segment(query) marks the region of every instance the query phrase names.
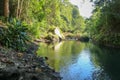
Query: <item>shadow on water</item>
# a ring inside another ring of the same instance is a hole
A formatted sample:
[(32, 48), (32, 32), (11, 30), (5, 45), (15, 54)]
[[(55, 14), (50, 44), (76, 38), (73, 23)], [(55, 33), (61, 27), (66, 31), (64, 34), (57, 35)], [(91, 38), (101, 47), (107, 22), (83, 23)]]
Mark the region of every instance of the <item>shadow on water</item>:
[[(100, 77), (101, 78), (103, 78), (99, 80), (120, 80), (120, 50), (119, 49), (109, 48), (104, 47), (100, 46), (99, 47), (94, 45), (93, 44), (90, 48), (90, 49), (92, 56), (91, 55), (92, 59), (92, 60), (94, 64), (94, 65), (98, 66), (102, 69), (98, 71), (100, 72), (96, 72), (99, 73), (98, 79)], [(107, 79), (105, 79), (105, 78), (107, 74)], [(108, 78), (109, 75), (109, 79)]]
[(94, 45), (90, 43), (82, 43), (78, 41), (65, 41), (63, 42), (62, 42), (54, 44), (50, 44), (40, 43), (40, 46), (37, 52), (38, 56), (47, 56), (49, 58), (48, 63), (48, 64), (56, 70), (60, 72), (60, 73), (63, 78), (63, 80), (120, 80), (120, 51), (119, 49), (107, 48), (101, 46), (101, 47)]

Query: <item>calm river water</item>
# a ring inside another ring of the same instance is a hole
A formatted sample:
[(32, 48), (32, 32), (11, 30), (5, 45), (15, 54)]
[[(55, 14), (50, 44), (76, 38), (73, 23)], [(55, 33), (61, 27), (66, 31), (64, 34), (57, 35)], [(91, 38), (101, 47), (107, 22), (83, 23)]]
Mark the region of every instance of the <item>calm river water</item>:
[(50, 44), (40, 43), (40, 46), (37, 52), (38, 56), (46, 56), (50, 59), (47, 61), (49, 65), (55, 69), (55, 70), (60, 72), (60, 73), (63, 78), (62, 80), (120, 80), (120, 50), (118, 49), (108, 48), (100, 46), (97, 46), (90, 43), (84, 43), (77, 41), (65, 41), (58, 43), (54, 44)]

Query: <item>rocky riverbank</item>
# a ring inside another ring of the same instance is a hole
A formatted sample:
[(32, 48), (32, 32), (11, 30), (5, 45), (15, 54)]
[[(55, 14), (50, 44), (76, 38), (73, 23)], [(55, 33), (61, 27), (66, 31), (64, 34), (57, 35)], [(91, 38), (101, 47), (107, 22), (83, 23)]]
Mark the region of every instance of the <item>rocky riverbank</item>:
[(60, 74), (58, 72), (54, 72), (56, 71), (47, 65), (45, 61), (49, 58), (45, 57), (39, 57), (32, 53), (36, 52), (33, 50), (31, 50), (35, 48), (35, 46), (32, 47), (29, 47), (28, 51), (24, 52), (26, 53), (22, 53), (9, 49), (5, 49), (7, 48), (0, 47), (0, 80), (61, 80)]

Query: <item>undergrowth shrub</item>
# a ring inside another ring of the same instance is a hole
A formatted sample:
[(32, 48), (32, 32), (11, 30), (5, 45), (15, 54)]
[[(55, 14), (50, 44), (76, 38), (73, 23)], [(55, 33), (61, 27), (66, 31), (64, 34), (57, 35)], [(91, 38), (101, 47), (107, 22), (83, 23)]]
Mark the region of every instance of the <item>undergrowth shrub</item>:
[(27, 32), (28, 28), (26, 27), (29, 25), (23, 24), (24, 23), (19, 20), (15, 19), (10, 19), (12, 20), (9, 20), (7, 24), (7, 28), (0, 28), (0, 41), (1, 45), (15, 49), (19, 51), (23, 51), (26, 50), (27, 42), (28, 42), (30, 37), (28, 36)]

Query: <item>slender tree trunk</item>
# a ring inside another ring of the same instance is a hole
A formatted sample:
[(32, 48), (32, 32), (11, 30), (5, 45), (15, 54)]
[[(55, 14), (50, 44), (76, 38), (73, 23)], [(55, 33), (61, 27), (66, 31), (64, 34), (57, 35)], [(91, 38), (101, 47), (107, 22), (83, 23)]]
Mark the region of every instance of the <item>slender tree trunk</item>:
[(18, 0), (17, 7), (17, 8), (16, 12), (17, 10), (16, 14), (16, 18), (18, 18), (20, 9), (20, 0)]
[(21, 17), (22, 9), (24, 0), (18, 0), (17, 6), (17, 10), (16, 17), (19, 18)]
[(9, 17), (9, 0), (4, 0), (4, 15), (5, 17)]
[(21, 0), (20, 9), (18, 17), (19, 19), (21, 16), (23, 3), (24, 0)]

